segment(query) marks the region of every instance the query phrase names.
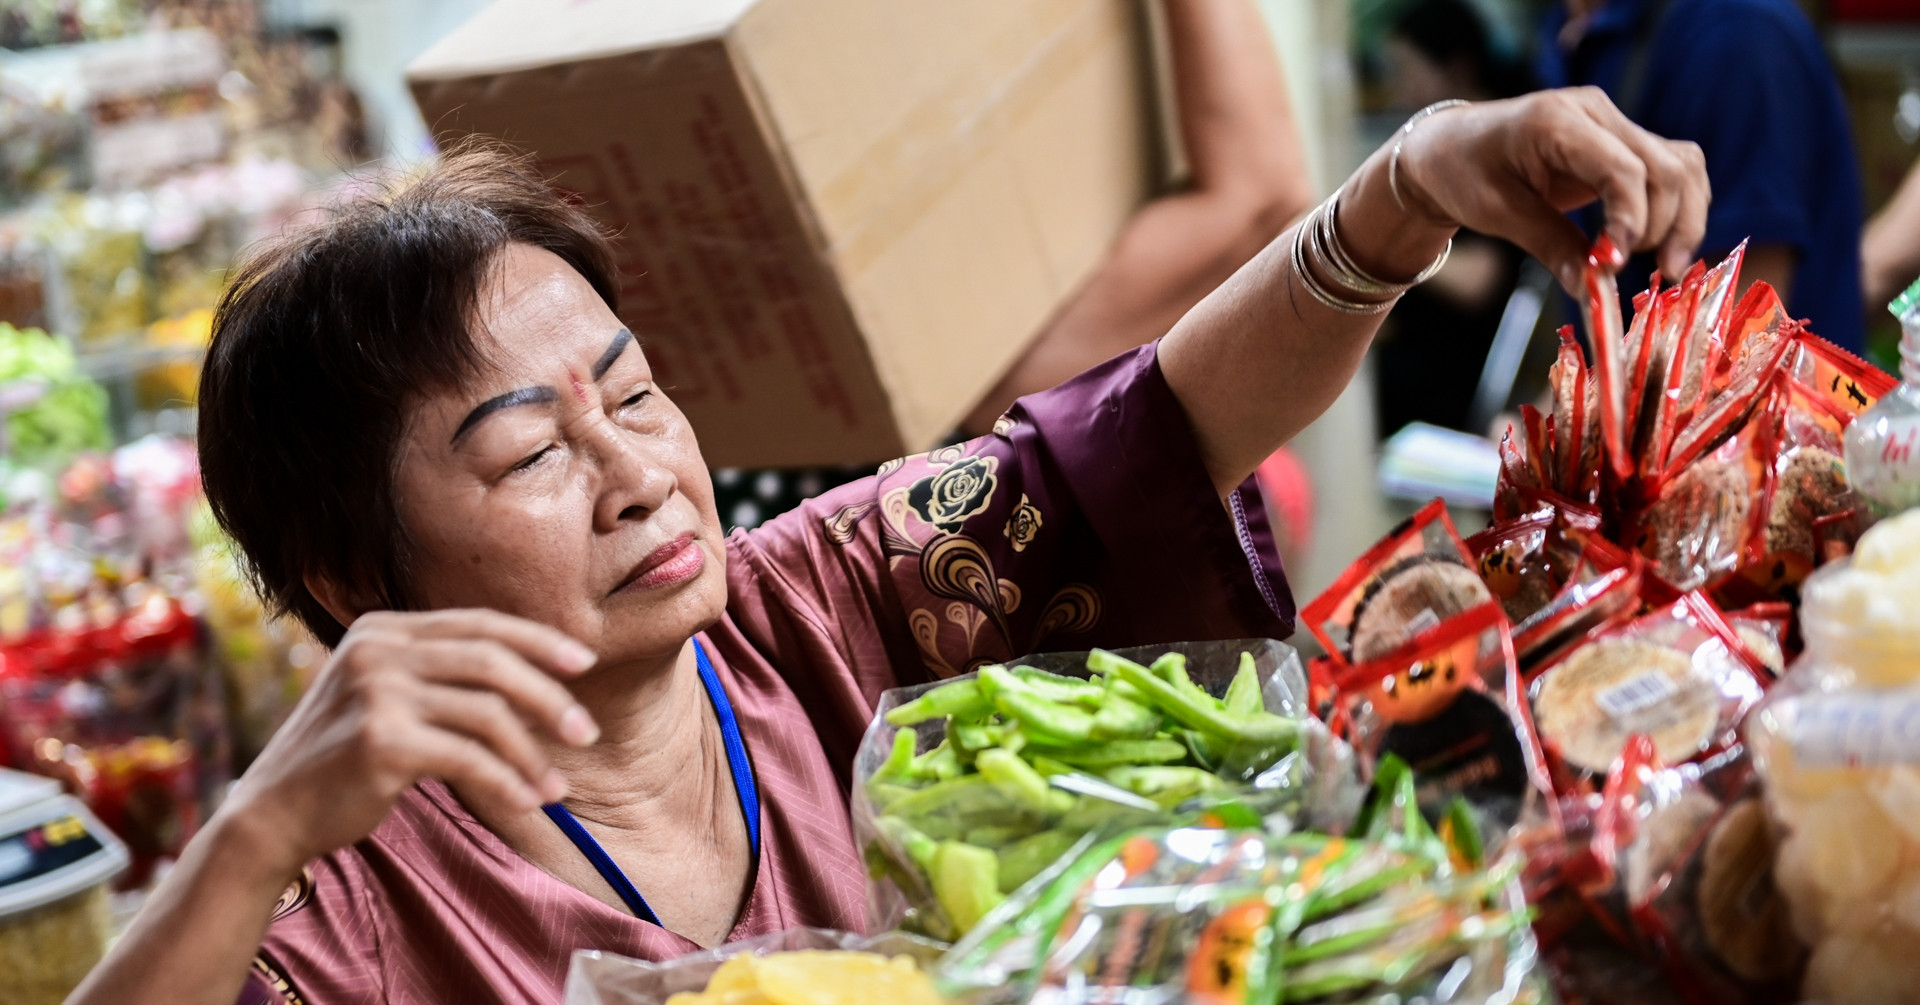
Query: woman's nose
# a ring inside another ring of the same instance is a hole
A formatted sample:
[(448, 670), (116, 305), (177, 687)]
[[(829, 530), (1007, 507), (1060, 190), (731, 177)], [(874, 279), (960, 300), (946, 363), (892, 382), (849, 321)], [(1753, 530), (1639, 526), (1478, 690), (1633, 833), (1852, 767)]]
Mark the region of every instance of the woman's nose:
[(598, 425), (595, 435), (596, 449), (601, 465), (600, 490), (595, 509), (595, 521), (599, 530), (611, 530), (622, 521), (644, 519), (662, 507), (671, 496), (677, 484), (672, 468), (645, 437), (623, 429), (611, 421)]

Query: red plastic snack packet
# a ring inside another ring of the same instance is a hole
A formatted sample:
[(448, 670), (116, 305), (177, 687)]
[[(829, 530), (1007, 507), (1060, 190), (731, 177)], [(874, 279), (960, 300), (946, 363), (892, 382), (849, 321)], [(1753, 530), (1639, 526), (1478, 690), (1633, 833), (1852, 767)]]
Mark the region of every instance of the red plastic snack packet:
[(1752, 422), (1712, 452), (1701, 457), (1658, 485), (1653, 502), (1640, 514), (1630, 533), (1640, 552), (1650, 560), (1657, 575), (1677, 589), (1684, 591), (1715, 585), (1740, 568), (1748, 553), (1755, 526), (1764, 511), (1755, 502), (1763, 497), (1768, 478), (1767, 461), (1772, 455), (1773, 439), (1770, 424)]
[(1600, 443), (1587, 437), (1591, 428), (1597, 431), (1597, 416), (1589, 416), (1590, 380), (1582, 351), (1571, 326), (1559, 330), (1560, 345), (1557, 361), (1550, 370), (1549, 381), (1553, 394), (1553, 427), (1555, 442), (1554, 489), (1571, 499), (1583, 499), (1587, 486), (1597, 483)]
[[(1852, 417), (1836, 401), (1783, 373), (1774, 385), (1767, 410), (1748, 423), (1768, 434), (1771, 450), (1765, 485), (1757, 500), (1753, 532), (1740, 572), (1747, 595), (1769, 598), (1787, 597), (1815, 567), (1850, 553), (1865, 524), (1866, 508), (1847, 480), (1841, 436)], [(1744, 595), (1731, 589), (1729, 597)]]
[(1688, 359), (1679, 388), (1683, 408), (1678, 427), (1683, 428), (1702, 403), (1703, 394), (1710, 388), (1713, 375), (1718, 372), (1725, 356), (1727, 328), (1736, 305), (1735, 293), (1747, 243), (1743, 240), (1728, 257), (1705, 273), (1689, 346)]
[(1343, 663), (1358, 663), (1380, 658), (1405, 645), (1454, 616), (1494, 600), (1492, 595), (1475, 571), (1473, 555), (1464, 546), (1441, 500), (1434, 500), (1362, 555), (1325, 591), (1302, 609), (1301, 620), (1331, 656)]
[(1617, 477), (1624, 479), (1631, 473), (1631, 459), (1627, 448), (1626, 381), (1622, 358), (1624, 335), (1620, 313), (1618, 287), (1614, 277), (1615, 263), (1623, 258), (1609, 238), (1603, 235), (1593, 246), (1583, 273), (1586, 301), (1584, 308), (1589, 341), (1594, 355), (1594, 371), (1598, 385), (1601, 425), (1605, 454)]
[(1456, 617), (1412, 646), (1384, 659), (1337, 669), (1333, 681), (1334, 719), (1369, 768), (1387, 754), (1397, 755), (1414, 769), (1422, 811), (1437, 820), (1458, 795), (1492, 824), (1489, 833), (1503, 833), (1547, 795), (1541, 758), (1525, 724), (1512, 713), (1510, 682), (1517, 681), (1510, 635), (1498, 606), (1489, 604)]
[(1517, 624), (1552, 600), (1566, 571), (1557, 569), (1548, 549), (1548, 538), (1555, 522), (1552, 508), (1544, 508), (1518, 520), (1500, 522), (1466, 539), (1465, 544), (1474, 556), (1477, 570), (1512, 622)]
[(1792, 605), (1779, 601), (1756, 602), (1744, 608), (1726, 610), (1725, 619), (1744, 645), (1753, 660), (1766, 668), (1776, 680), (1783, 673), (1791, 655), (1789, 644), (1794, 612)]
[(1798, 333), (1787, 359), (1786, 368), (1791, 377), (1827, 400), (1833, 407), (1834, 412), (1845, 417), (1843, 426), (1899, 386), (1894, 377), (1812, 333), (1803, 330)]
[(1517, 519), (1530, 509), (1529, 497), (1538, 494), (1544, 487), (1537, 478), (1524, 441), (1524, 433), (1517, 431), (1509, 425), (1499, 444), (1500, 465), (1493, 504), (1492, 514), (1495, 521)]
[(1690, 763), (1737, 743), (1736, 723), (1760, 698), (1769, 678), (1705, 595), (1695, 592), (1644, 616), (1597, 633), (1535, 676), (1528, 686), (1537, 733), (1566, 795), (1592, 790), (1595, 780), (1605, 775), (1635, 733), (1650, 735), (1663, 762)]
[(1550, 664), (1572, 649), (1582, 644), (1589, 635), (1631, 618), (1640, 607), (1643, 570), (1642, 563), (1630, 562), (1606, 571), (1598, 571), (1590, 577), (1576, 577), (1545, 607), (1513, 629), (1517, 661), (1523, 673), (1530, 675), (1540, 667)]
[(1795, 936), (1788, 908), (1773, 883), (1774, 839), (1749, 761), (1741, 752), (1704, 766), (1661, 766), (1650, 737), (1636, 736), (1609, 778), (1596, 824), (1594, 856), (1605, 861), (1618, 883), (1594, 904), (1611, 912), (1623, 911), (1624, 930), (1632, 934), (1634, 950), (1663, 972), (1668, 984), (1687, 1002), (1703, 1005), (1796, 1000), (1797, 975), (1807, 955)]

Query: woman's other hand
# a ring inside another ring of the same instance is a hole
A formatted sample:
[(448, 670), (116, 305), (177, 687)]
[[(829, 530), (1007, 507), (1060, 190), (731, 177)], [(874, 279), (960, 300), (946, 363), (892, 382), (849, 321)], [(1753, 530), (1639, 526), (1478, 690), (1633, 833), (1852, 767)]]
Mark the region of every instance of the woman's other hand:
[[(1577, 293), (1590, 242), (1564, 213), (1597, 200), (1604, 202), (1606, 227), (1620, 248), (1657, 249), (1661, 268), (1682, 275), (1704, 231), (1710, 192), (1702, 154), (1693, 143), (1666, 141), (1635, 126), (1597, 89), (1578, 89), (1450, 108), (1420, 119), (1377, 151), (1342, 185), (1334, 231), (1353, 264), (1384, 282), (1409, 282), (1440, 255), (1459, 226), (1509, 239), (1542, 260), (1569, 290)], [(1291, 229), (1182, 318), (1158, 349), (1163, 373), (1188, 414), (1206, 467), (1223, 497), (1241, 483), (1257, 464), (1325, 411), (1358, 370), (1382, 314), (1389, 304), (1357, 293), (1346, 311), (1321, 302), (1294, 272)], [(1324, 274), (1326, 265), (1307, 258), (1306, 267)]]
[(1696, 143), (1663, 139), (1635, 125), (1597, 87), (1541, 92), (1511, 100), (1472, 105), (1440, 112), (1405, 135), (1396, 172), (1399, 192), (1408, 209), (1439, 225), (1458, 225), (1508, 238), (1542, 260), (1568, 290), (1576, 292), (1590, 242), (1565, 214), (1598, 199), (1604, 203), (1606, 232), (1621, 249), (1656, 251), (1659, 268), (1670, 277), (1684, 274), (1705, 231), (1710, 191), (1703, 155)]
[(300, 703), (236, 787), (221, 815), (249, 818), (247, 833), (278, 836), (277, 847), (256, 849), (292, 872), (309, 859), (362, 839), (378, 826), (401, 793), (425, 776), (445, 779), (467, 797), (489, 801), (502, 810), (526, 812), (565, 796), (566, 782), (548, 763), (539, 736), (574, 745), (591, 744), (599, 730), (561, 682), (591, 667), (595, 656), (587, 647), (544, 625), (492, 611), (448, 610), (423, 613), (370, 613), (358, 618)]

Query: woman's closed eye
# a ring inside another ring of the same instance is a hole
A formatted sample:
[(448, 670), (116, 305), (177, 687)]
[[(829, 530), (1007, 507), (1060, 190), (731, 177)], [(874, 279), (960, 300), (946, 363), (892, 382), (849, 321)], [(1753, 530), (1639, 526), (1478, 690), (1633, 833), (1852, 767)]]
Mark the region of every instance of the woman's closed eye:
[(643, 389), (635, 392), (621, 402), (621, 407), (626, 408), (636, 406), (640, 404), (646, 399), (652, 396), (652, 389)]
[(553, 444), (549, 443), (542, 446), (537, 450), (514, 464), (509, 470), (509, 474), (524, 471), (536, 465), (552, 452), (554, 448)]

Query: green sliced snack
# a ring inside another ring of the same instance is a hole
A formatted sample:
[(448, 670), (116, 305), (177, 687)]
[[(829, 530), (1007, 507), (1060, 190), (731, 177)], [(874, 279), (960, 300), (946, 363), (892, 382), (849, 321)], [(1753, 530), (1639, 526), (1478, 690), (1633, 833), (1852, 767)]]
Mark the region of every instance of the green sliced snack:
[(1171, 806), (1203, 793), (1225, 789), (1225, 783), (1211, 773), (1198, 767), (1117, 767), (1104, 772), (1106, 780), (1122, 788), (1153, 800), (1164, 806)]
[(968, 719), (984, 716), (992, 712), (992, 706), (977, 679), (956, 681), (936, 687), (914, 699), (889, 711), (884, 718), (887, 723), (897, 727), (909, 726), (931, 720), (950, 717)]
[(1235, 714), (1248, 715), (1265, 710), (1254, 657), (1250, 652), (1242, 652), (1239, 667), (1226, 692), (1223, 703), (1225, 711)]
[(1093, 724), (1093, 715), (1077, 707), (1055, 703), (1022, 690), (998, 690), (993, 696), (993, 704), (1001, 713), (1018, 722), (1030, 739), (1049, 737), (1058, 739), (1083, 741), (1089, 738)]
[(980, 774), (1011, 800), (1039, 815), (1050, 813), (1050, 788), (1046, 779), (1017, 755), (1002, 748), (992, 747), (979, 752), (975, 762)]
[(1041, 831), (1000, 849), (998, 878), (1001, 892), (1010, 894), (1070, 851), (1078, 839), (1078, 835), (1065, 830), (1051, 829)]
[(963, 771), (957, 752), (949, 741), (943, 739), (940, 744), (915, 758), (908, 772), (908, 777), (920, 781), (946, 781), (958, 778)]
[(890, 782), (909, 778), (915, 757), (917, 736), (911, 728), (903, 728), (896, 731), (888, 757), (870, 779), (870, 784)]
[(1045, 754), (1048, 758), (1080, 768), (1107, 768), (1134, 765), (1155, 765), (1170, 764), (1185, 759), (1189, 753), (1185, 744), (1172, 740), (1146, 739), (1142, 740), (1116, 740), (1075, 747), (1043, 745), (1036, 740), (1032, 748), (1037, 754)]
[(1197, 695), (1159, 678), (1146, 668), (1096, 649), (1089, 657), (1090, 666), (1100, 657), (1110, 657), (1111, 672), (1141, 691), (1145, 697), (1170, 717), (1189, 727), (1210, 732), (1230, 740), (1242, 740), (1258, 742), (1280, 742), (1296, 739), (1300, 728), (1299, 723), (1264, 711), (1248, 715), (1231, 715), (1202, 693)]
[(1114, 694), (1109, 694), (1094, 716), (1090, 736), (1097, 740), (1143, 739), (1152, 737), (1160, 728), (1162, 715), (1145, 704)]
[(933, 854), (929, 871), (935, 895), (957, 932), (963, 934), (1003, 899), (998, 880), (998, 857), (991, 851), (956, 841), (940, 842)]
[(1033, 828), (990, 825), (971, 829), (963, 837), (965, 843), (979, 847), (998, 850), (1020, 841), (1034, 833)]
[(1107, 691), (1101, 684), (1088, 680), (1049, 673), (1032, 667), (1018, 666), (1008, 672), (1039, 695), (1053, 701), (1096, 707), (1102, 703)]

